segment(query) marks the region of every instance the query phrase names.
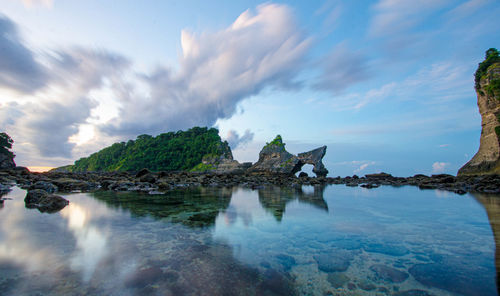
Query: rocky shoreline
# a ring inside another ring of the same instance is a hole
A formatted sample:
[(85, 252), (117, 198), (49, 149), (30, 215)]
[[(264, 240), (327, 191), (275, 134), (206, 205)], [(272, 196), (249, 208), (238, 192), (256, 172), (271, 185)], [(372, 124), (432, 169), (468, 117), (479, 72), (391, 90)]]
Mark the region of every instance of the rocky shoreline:
[(294, 175), (269, 173), (218, 174), (211, 172), (152, 172), (146, 169), (136, 172), (88, 172), (82, 173), (60, 172), (48, 172), (42, 173), (30, 172), (27, 168), (18, 167), (14, 169), (0, 171), (0, 192), (8, 192), (10, 187), (17, 186), (24, 189), (32, 190), (39, 189), (51, 194), (57, 192), (82, 192), (100, 190), (145, 192), (151, 194), (161, 194), (167, 191), (182, 188), (202, 186), (215, 187), (227, 187), (240, 186), (255, 189), (270, 185), (275, 186), (289, 186), (341, 184), (353, 187), (358, 186), (369, 189), (376, 188), (382, 185), (397, 186), (417, 186), (421, 189), (435, 189), (451, 191), (461, 195), (468, 192), (489, 193), (500, 193), (500, 175), (458, 176), (443, 174), (428, 176), (420, 174), (409, 177), (395, 177), (387, 173), (369, 174), (362, 177), (357, 176), (337, 177), (310, 177), (303, 173), (298, 177)]

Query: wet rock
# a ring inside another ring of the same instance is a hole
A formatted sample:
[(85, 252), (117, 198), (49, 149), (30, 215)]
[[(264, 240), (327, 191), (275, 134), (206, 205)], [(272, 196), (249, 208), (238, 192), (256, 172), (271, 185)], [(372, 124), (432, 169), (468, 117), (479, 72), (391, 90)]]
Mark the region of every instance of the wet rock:
[(55, 185), (49, 182), (43, 181), (37, 181), (29, 188), (30, 190), (35, 189), (40, 189), (45, 191), (48, 193), (53, 193), (57, 191), (58, 191), (58, 187)]
[(350, 281), (350, 278), (343, 273), (329, 273), (327, 277), (327, 281), (335, 288), (339, 288), (343, 287), (346, 283)]
[(353, 258), (353, 253), (342, 250), (338, 250), (330, 253), (325, 253), (313, 256), (314, 260), (317, 262), (319, 270), (330, 273), (331, 272), (343, 272), (348, 269)]
[(59, 178), (51, 181), (56, 186), (57, 186), (59, 191), (69, 192), (78, 190), (81, 191), (88, 191), (97, 188), (97, 184), (82, 180), (79, 180), (71, 178)]
[(140, 170), (135, 176), (136, 178), (140, 178), (148, 174), (152, 174), (151, 173), (147, 168), (144, 168)]
[(51, 213), (56, 212), (62, 209), (69, 204), (69, 201), (59, 196), (47, 193), (46, 191), (39, 189), (29, 190), (24, 200), (26, 208), (37, 208), (41, 212), (46, 212)]
[(156, 178), (153, 174), (148, 173), (139, 178), (140, 182), (153, 183), (155, 183), (157, 179)]
[(0, 184), (0, 193), (6, 193), (11, 191), (11, 186), (8, 185)]
[(406, 280), (409, 276), (406, 272), (403, 272), (388, 266), (380, 264), (375, 264), (370, 267), (370, 271), (371, 269), (375, 273), (377, 277), (385, 281), (392, 283), (400, 283)]
[(380, 186), (379, 184), (371, 183), (366, 183), (368, 184), (363, 184), (359, 186), (365, 188), (369, 189), (381, 187)]
[(308, 174), (304, 172), (300, 172), (298, 176), (299, 178), (303, 178), (308, 177)]

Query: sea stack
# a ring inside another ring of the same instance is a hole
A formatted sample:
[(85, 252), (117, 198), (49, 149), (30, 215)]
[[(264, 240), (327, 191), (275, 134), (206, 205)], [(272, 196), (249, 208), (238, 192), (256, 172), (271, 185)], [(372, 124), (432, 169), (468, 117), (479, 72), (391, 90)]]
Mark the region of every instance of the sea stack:
[(458, 171), (458, 175), (471, 175), (500, 174), (500, 58), (498, 49), (491, 48), (486, 51), (486, 56), (484, 61), (480, 63), (475, 75), (475, 89), (477, 94), (479, 111), (482, 119), (482, 127), (479, 150), (472, 159), (468, 162)]

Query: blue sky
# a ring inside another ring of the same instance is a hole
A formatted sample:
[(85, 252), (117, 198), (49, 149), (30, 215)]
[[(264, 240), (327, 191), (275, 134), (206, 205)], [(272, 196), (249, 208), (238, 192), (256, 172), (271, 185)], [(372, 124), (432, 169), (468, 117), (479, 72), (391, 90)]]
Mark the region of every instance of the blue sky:
[(117, 1), (0, 0), (0, 77), (0, 127), (15, 139), (16, 164), (27, 166), (57, 166), (70, 163), (114, 142), (135, 138), (139, 134), (154, 134), (197, 126), (217, 126), (222, 137), (230, 142), (237, 160), (256, 162), (260, 148), (277, 134), (281, 134), (290, 152), (298, 153), (324, 145), (329, 146), (324, 161), (332, 176), (373, 173), (383, 171), (403, 176), (419, 173), (455, 173), (479, 149), (480, 117), (477, 109), (473, 78), (474, 71), (489, 47), (500, 47), (500, 3), (495, 0), (452, 0), (308, 1), (260, 2), (256, 1)]

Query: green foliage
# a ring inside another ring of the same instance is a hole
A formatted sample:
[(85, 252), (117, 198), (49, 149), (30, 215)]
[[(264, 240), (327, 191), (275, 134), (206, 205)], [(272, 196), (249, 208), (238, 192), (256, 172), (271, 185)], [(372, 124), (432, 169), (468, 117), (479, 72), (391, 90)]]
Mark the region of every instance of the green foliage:
[(266, 148), (270, 146), (274, 146), (285, 147), (285, 145), (282, 140), (282, 137), (279, 135), (277, 135), (270, 143), (266, 143), (265, 149)]
[(500, 79), (493, 79), (485, 88), (486, 92), (491, 96), (498, 96), (499, 101), (500, 99)]
[(3, 132), (1, 133), (0, 134), (0, 154), (4, 154), (7, 155), (12, 158), (15, 156), (10, 150), (11, 149), (14, 142), (10, 136), (7, 133)]
[(136, 140), (130, 140), (127, 142), (116, 143), (93, 154), (88, 157), (77, 160), (73, 166), (72, 170), (76, 172), (83, 171), (135, 171), (145, 168), (155, 171), (165, 171), (188, 170), (198, 165), (202, 161), (202, 157), (207, 154), (220, 155), (225, 152), (227, 143), (222, 142), (217, 129), (213, 128), (207, 128), (195, 127), (185, 131), (171, 132), (161, 134), (155, 137), (148, 135), (139, 135)]
[(491, 48), (486, 51), (485, 56), (485, 60), (479, 64), (477, 71), (476, 69), (475, 78), (475, 87), (478, 91), (480, 88), (480, 81), (486, 74), (488, 69), (491, 65), (495, 63), (500, 62), (500, 54), (498, 50), (494, 48)]
[(208, 164), (200, 163), (194, 167), (189, 171), (194, 172), (204, 172), (212, 170), (214, 170), (217, 168), (212, 164)]
[[(500, 126), (496, 126), (498, 127), (495, 127), (495, 131), (497, 135), (497, 137), (499, 137), (500, 139)], [(500, 113), (496, 114), (497, 116), (497, 120), (500, 124)]]

